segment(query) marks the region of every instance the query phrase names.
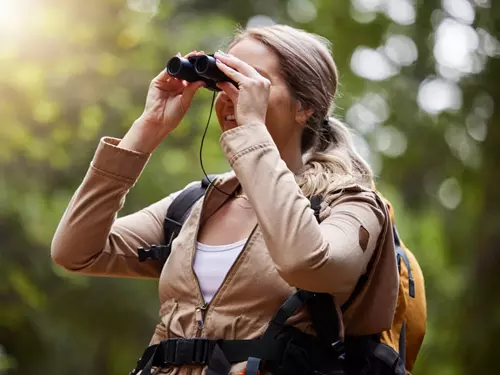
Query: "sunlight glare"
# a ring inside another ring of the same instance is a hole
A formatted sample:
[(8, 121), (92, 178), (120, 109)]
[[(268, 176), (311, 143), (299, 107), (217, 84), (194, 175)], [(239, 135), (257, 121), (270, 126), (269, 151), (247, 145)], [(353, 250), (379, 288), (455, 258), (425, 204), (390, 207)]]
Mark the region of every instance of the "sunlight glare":
[(26, 5), (22, 1), (10, 0), (0, 0), (0, 28), (1, 34), (8, 33), (12, 33), (20, 31), (27, 23), (27, 9)]

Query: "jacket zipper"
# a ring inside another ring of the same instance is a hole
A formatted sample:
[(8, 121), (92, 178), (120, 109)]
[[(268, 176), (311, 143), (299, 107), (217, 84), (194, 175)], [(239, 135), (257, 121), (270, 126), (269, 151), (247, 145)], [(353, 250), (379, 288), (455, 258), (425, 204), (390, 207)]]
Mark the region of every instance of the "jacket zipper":
[[(191, 260), (191, 269), (193, 273), (197, 286), (198, 290), (198, 294), (200, 298), (200, 305), (195, 308), (196, 330), (195, 337), (198, 338), (204, 326), (204, 315), (208, 305), (205, 301), (202, 293), (200, 284), (195, 272), (194, 267), (194, 261), (196, 254), (196, 244), (199, 231), (200, 227), (201, 216), (205, 208), (207, 197), (210, 193), (213, 188), (213, 182), (207, 189), (203, 198), (203, 202), (202, 207), (200, 214), (200, 218), (198, 222), (193, 243), (194, 253)], [(187, 375), (192, 375), (193, 369), (188, 367)]]
[[(253, 236), (259, 224), (256, 224), (244, 245), (242, 250), (228, 271), (218, 291), (214, 295), (210, 303), (206, 303), (204, 299), (200, 284), (195, 272), (194, 267), (195, 252), (193, 256), (191, 262), (191, 268), (197, 285), (200, 302), (200, 304), (195, 310), (196, 328), (195, 337), (198, 338), (200, 337), (204, 327), (204, 322), (207, 312), (211, 305), (211, 303), (217, 296), (220, 290), (225, 283), (235, 267), (240, 258), (245, 251), (249, 242)], [(207, 197), (214, 185), (210, 185), (205, 194), (202, 208), (201, 212), (202, 214), (205, 207)], [(196, 235), (193, 246), (196, 253), (196, 243), (199, 231), (200, 221), (198, 221), (198, 225), (196, 231)], [(188, 374), (188, 375), (192, 374), (193, 370), (194, 369), (190, 368)]]
[(195, 317), (197, 325), (197, 331), (201, 331), (204, 327), (204, 315), (206, 310), (208, 306), (209, 305), (205, 303), (195, 309)]
[[(195, 312), (195, 316), (197, 325), (196, 337), (200, 337), (202, 331), (204, 327), (204, 320), (206, 315), (208, 311), (211, 306), (211, 302), (214, 301), (222, 288), (234, 271), (239, 260), (246, 250), (249, 242), (253, 236), (259, 224), (256, 224), (252, 230), (241, 252), (240, 252), (225, 276), (219, 288), (212, 298), (212, 299), (208, 304), (204, 299), (198, 279), (195, 273), (195, 278), (197, 282), (200, 299), (200, 306), (196, 308)], [(194, 267), (193, 270), (194, 273)]]
[(200, 337), (198, 335), (204, 327), (204, 315), (208, 305), (204, 299), (199, 282), (198, 278), (194, 269), (194, 262), (196, 254), (196, 244), (199, 231), (200, 227), (201, 216), (205, 208), (207, 198), (213, 189), (214, 184), (212, 182), (208, 188), (203, 199), (203, 203), (202, 208), (200, 214), (200, 220), (198, 220), (197, 228), (196, 229), (193, 247), (194, 247), (194, 253), (191, 260), (191, 267), (197, 286), (198, 290), (198, 294), (200, 298), (200, 304), (195, 310), (196, 328), (196, 337)]

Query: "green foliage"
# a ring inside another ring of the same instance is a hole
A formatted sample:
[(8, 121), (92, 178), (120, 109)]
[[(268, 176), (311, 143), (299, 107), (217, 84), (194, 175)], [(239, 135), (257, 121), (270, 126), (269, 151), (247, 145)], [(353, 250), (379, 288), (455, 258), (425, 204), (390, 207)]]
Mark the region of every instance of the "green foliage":
[[(496, 299), (500, 214), (493, 207), (498, 200), (499, 163), (499, 55), (498, 29), (499, 5), (491, 1), (386, 1), (276, 0), (249, 2), (214, 0), (169, 1), (111, 0), (45, 0), (18, 2), (0, 1), (0, 164), (1, 168), (0, 189), (0, 374), (125, 374), (148, 342), (157, 321), (158, 302), (155, 282), (136, 280), (91, 279), (67, 273), (51, 263), (49, 249), (53, 233), (69, 199), (83, 177), (101, 136), (121, 137), (141, 113), (149, 82), (175, 53), (193, 50), (213, 51), (225, 46), (236, 26), (256, 21), (255, 14), (321, 34), (331, 41), (341, 80), (335, 113), (346, 120), (358, 136), (358, 145), (378, 173), (378, 188), (394, 203), (400, 232), (421, 263), (426, 279), (429, 317), (428, 334), (414, 374), (499, 373), (500, 367), (495, 361), (496, 335), (500, 334), (499, 307)], [(213, 96), (206, 91), (199, 94), (182, 125), (156, 151), (137, 185), (129, 194), (123, 214), (140, 209), (202, 176), (198, 152)], [(209, 173), (225, 171), (229, 167), (218, 145), (219, 129), (213, 118), (204, 141), (203, 160)], [(452, 43), (440, 53), (443, 24), (466, 31), (471, 53), (462, 59), (467, 65), (457, 67), (449, 57), (464, 50)], [(424, 85), (441, 76), (444, 80), (426, 90)], [(371, 60), (369, 70), (362, 63)]]

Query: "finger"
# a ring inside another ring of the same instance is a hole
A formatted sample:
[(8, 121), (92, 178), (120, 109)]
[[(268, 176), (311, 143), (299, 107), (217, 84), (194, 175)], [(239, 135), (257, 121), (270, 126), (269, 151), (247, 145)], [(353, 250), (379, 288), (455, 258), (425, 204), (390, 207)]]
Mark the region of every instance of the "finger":
[[(169, 82), (171, 80), (176, 79), (175, 77), (171, 76), (168, 72), (167, 68), (166, 68), (160, 72), (153, 80), (154, 81), (165, 83)], [(179, 52), (177, 52), (176, 57), (182, 58), (181, 53)]]
[(230, 78), (237, 83), (240, 83), (244, 81), (247, 77), (241, 73), (230, 67), (218, 59), (216, 59), (216, 63), (218, 68), (228, 77)]
[(165, 68), (152, 80), (164, 83), (168, 82), (172, 80), (173, 80), (177, 79), (173, 77), (169, 74), (168, 73), (167, 68)]
[(183, 82), (177, 79), (171, 79), (167, 81), (156, 81), (156, 80), (152, 82), (152, 86), (159, 90), (160, 90), (165, 93), (169, 93), (172, 95), (177, 95), (182, 93), (184, 89)]
[(182, 94), (183, 99), (186, 103), (190, 103), (190, 102), (197, 90), (201, 88), (206, 86), (206, 83), (203, 81), (198, 81), (190, 83), (186, 85), (184, 90)]
[(215, 53), (215, 57), (220, 60), (226, 65), (239, 72), (251, 78), (261, 78), (262, 76), (251, 66), (245, 62), (233, 56), (226, 54), (222, 52)]
[(198, 51), (196, 50), (194, 50), (190, 52), (183, 56), (185, 57), (182, 58), (188, 58), (192, 56), (194, 56), (198, 54)]
[(233, 103), (233, 104), (238, 102), (237, 101), (239, 96), (239, 91), (232, 83), (228, 82), (219, 82), (215, 85), (219, 88), (227, 95)]

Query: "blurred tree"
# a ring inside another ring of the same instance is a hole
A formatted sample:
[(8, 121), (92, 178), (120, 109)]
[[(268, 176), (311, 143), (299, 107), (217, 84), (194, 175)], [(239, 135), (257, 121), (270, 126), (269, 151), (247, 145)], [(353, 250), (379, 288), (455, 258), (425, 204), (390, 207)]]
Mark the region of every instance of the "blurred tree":
[[(53, 233), (66, 204), (83, 177), (101, 135), (121, 137), (141, 111), (149, 82), (176, 51), (202, 50), (212, 51), (224, 46), (238, 23), (244, 26), (282, 22), (316, 32), (332, 41), (334, 56), (342, 76), (335, 112), (353, 128), (360, 151), (369, 159), (379, 177), (378, 187), (395, 204), (399, 229), (420, 260), (425, 273), (429, 303), (429, 330), (415, 374), (500, 373), (494, 356), (500, 306), (496, 300), (500, 217), (496, 206), (500, 136), (498, 127), (500, 92), (498, 87), (500, 44), (498, 37), (499, 5), (490, 0), (447, 0), (443, 1), (389, 0), (273, 0), (249, 2), (192, 0), (175, 2), (152, 0), (88, 0), (83, 4), (74, 0), (0, 1), (0, 72), (0, 120), (0, 216), (0, 373), (119, 374), (129, 371), (150, 337), (157, 319), (158, 302), (155, 282), (74, 276), (51, 264), (48, 248)], [(202, 132), (208, 116), (212, 94), (202, 91), (181, 127), (156, 151), (137, 186), (129, 194), (124, 213), (134, 211), (201, 177), (201, 170), (190, 166), (197, 164)], [(219, 128), (212, 120), (204, 143), (203, 160), (208, 172), (220, 172), (229, 168), (218, 146)]]
[[(500, 301), (495, 297), (500, 287), (498, 272), (500, 268), (500, 211), (498, 205), (500, 201), (500, 190), (498, 186), (500, 179), (500, 148), (500, 87), (498, 83), (500, 79), (500, 60), (493, 59), (488, 62), (484, 73), (477, 84), (480, 91), (488, 94), (494, 104), (487, 137), (483, 147), (483, 168), (476, 178), (479, 186), (476, 192), (476, 203), (480, 206), (478, 210), (480, 214), (473, 221), (463, 217), (473, 229), (470, 242), (471, 246), (468, 250), (474, 258), (472, 269), (468, 271), (467, 278), (469, 285), (464, 292), (463, 300), (466, 308), (461, 316), (461, 324), (457, 329), (461, 331), (460, 341), (461, 355), (464, 374), (481, 372), (494, 374), (500, 372), (500, 364), (497, 359), (497, 339), (500, 334)], [(481, 19), (485, 19), (493, 35), (500, 36), (500, 4), (493, 2), (490, 10), (483, 12)]]

